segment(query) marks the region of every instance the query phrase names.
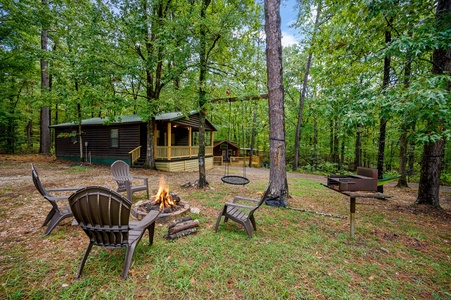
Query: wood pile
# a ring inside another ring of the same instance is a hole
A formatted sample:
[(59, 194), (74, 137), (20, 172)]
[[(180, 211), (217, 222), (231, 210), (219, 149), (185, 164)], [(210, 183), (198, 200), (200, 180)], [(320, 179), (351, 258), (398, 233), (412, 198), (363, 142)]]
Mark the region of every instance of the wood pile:
[(197, 232), (196, 226), (197, 227), (201, 226), (198, 220), (193, 220), (191, 216), (185, 216), (187, 217), (180, 218), (175, 220), (169, 224), (168, 225), (168, 233), (164, 235), (164, 238), (172, 240), (188, 235), (193, 234)]

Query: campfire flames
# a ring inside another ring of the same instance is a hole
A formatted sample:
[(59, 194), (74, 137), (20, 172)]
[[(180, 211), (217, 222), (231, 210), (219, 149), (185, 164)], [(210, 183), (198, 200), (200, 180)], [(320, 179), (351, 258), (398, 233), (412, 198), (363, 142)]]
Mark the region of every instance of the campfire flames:
[(159, 188), (157, 194), (155, 195), (155, 199), (154, 204), (159, 204), (160, 210), (164, 210), (165, 208), (169, 208), (174, 206), (176, 205), (176, 201), (172, 198), (172, 196), (169, 191), (169, 188), (164, 179), (164, 177), (163, 176), (160, 180)]

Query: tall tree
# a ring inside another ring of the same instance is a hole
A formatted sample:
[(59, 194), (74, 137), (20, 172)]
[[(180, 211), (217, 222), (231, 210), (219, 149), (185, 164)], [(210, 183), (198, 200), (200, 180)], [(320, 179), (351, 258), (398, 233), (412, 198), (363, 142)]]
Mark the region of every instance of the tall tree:
[[(51, 139), (50, 138), (50, 109), (47, 102), (46, 95), (49, 91), (49, 76), (48, 63), (45, 57), (45, 53), (48, 49), (48, 13), (42, 13), (41, 16), (41, 45), (42, 55), (40, 60), (41, 80), (41, 95), (44, 103), (40, 111), (40, 148), (39, 152), (46, 155), (50, 154)], [(42, 12), (48, 12), (48, 0), (42, 0)]]
[(269, 112), (270, 144), (270, 178), (271, 184), (269, 193), (273, 195), (288, 196), (289, 194), (286, 173), (286, 155), (285, 132), (284, 98), (282, 56), (280, 4), (280, 0), (265, 0), (265, 22), (266, 44), (267, 80)]
[[(419, 185), (418, 196), (416, 200), (416, 204), (425, 204), (440, 207), (439, 198), (440, 178), (442, 162), (444, 154), (445, 138), (439, 132), (444, 129), (444, 121), (441, 117), (433, 116), (429, 120), (427, 126), (431, 133), (439, 133), (435, 135), (435, 139), (432, 135), (429, 140), (424, 144)], [(450, 74), (451, 70), (451, 46), (445, 44), (433, 51), (432, 60), (432, 74), (437, 75), (442, 75), (446, 73)], [(437, 32), (451, 32), (451, 1), (447, 0), (439, 0), (436, 9), (436, 26)], [(449, 77), (442, 83), (447, 95), (448, 101), (450, 100), (449, 94), (451, 87), (451, 82)], [(440, 108), (436, 105), (434, 105), (436, 110)]]
[(198, 80), (199, 88), (198, 94), (199, 116), (199, 148), (198, 157), (199, 175), (198, 186), (200, 189), (205, 187), (207, 183), (206, 177), (205, 158), (205, 136), (206, 94), (204, 86), (206, 83), (208, 57), (209, 53), (215, 46), (217, 41), (220, 37), (219, 33), (214, 39), (214, 43), (207, 50), (207, 35), (206, 16), (208, 7), (212, 0), (202, 0), (202, 4), (200, 12), (199, 47), (199, 82)]
[(316, 8), (316, 15), (315, 20), (310, 46), (309, 52), (305, 69), (303, 81), (302, 88), (300, 96), (298, 117), (297, 122), (295, 138), (294, 153), (293, 170), (297, 170), (299, 163), (299, 158), (301, 130), (303, 115), (304, 106), (307, 89), (309, 74), (313, 56), (313, 49), (311, 49), (313, 46), (316, 34), (319, 28), (319, 22), (322, 9), (322, 0), (320, 0)]
[[(381, 179), (383, 178), (383, 171), (385, 151), (386, 137), (386, 127), (388, 120), (387, 114), (386, 110), (382, 109), (379, 128), (378, 154), (377, 159), (378, 178)], [(390, 54), (387, 53), (384, 58), (383, 76), (382, 87), (382, 93), (385, 94), (387, 89), (389, 88), (390, 78), (391, 59)], [(388, 45), (391, 43), (391, 33), (389, 29), (385, 29), (385, 44)], [(383, 193), (383, 185), (379, 185), (377, 188), (378, 192)]]

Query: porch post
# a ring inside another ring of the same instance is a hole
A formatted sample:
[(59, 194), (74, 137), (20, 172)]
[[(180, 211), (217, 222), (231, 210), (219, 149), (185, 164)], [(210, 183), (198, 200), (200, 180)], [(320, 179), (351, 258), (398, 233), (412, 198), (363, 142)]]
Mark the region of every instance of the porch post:
[(192, 155), (192, 127), (188, 127), (188, 141), (189, 153), (189, 157), (193, 156)]
[(172, 133), (171, 134), (172, 127), (172, 123), (170, 122), (168, 122), (167, 127), (167, 159), (170, 160), (171, 160), (171, 143), (172, 137), (171, 139)]
[(214, 131), (211, 131), (210, 134), (210, 138), (211, 154), (215, 155), (213, 154), (214, 140)]
[(157, 150), (157, 140), (158, 124), (159, 123), (155, 122), (154, 129), (153, 141), (154, 153), (154, 160), (156, 160), (158, 155)]

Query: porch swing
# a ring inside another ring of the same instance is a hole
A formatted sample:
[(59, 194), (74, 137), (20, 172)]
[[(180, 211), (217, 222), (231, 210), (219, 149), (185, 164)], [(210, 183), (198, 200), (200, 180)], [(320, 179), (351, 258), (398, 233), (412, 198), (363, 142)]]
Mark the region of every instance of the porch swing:
[[(224, 176), (221, 179), (221, 181), (227, 184), (236, 185), (243, 185), (243, 186), (249, 183), (250, 181), (246, 176), (246, 150), (245, 152), (243, 162), (243, 176), (235, 175), (230, 175), (229, 172), (230, 158), (229, 158), (229, 162), (225, 164)], [(226, 152), (226, 156), (229, 157), (229, 149), (230, 133), (231, 104), (229, 101), (229, 123), (228, 138)], [(243, 126), (243, 133), (244, 131), (244, 124)], [(243, 143), (244, 141), (244, 134), (243, 136)]]

